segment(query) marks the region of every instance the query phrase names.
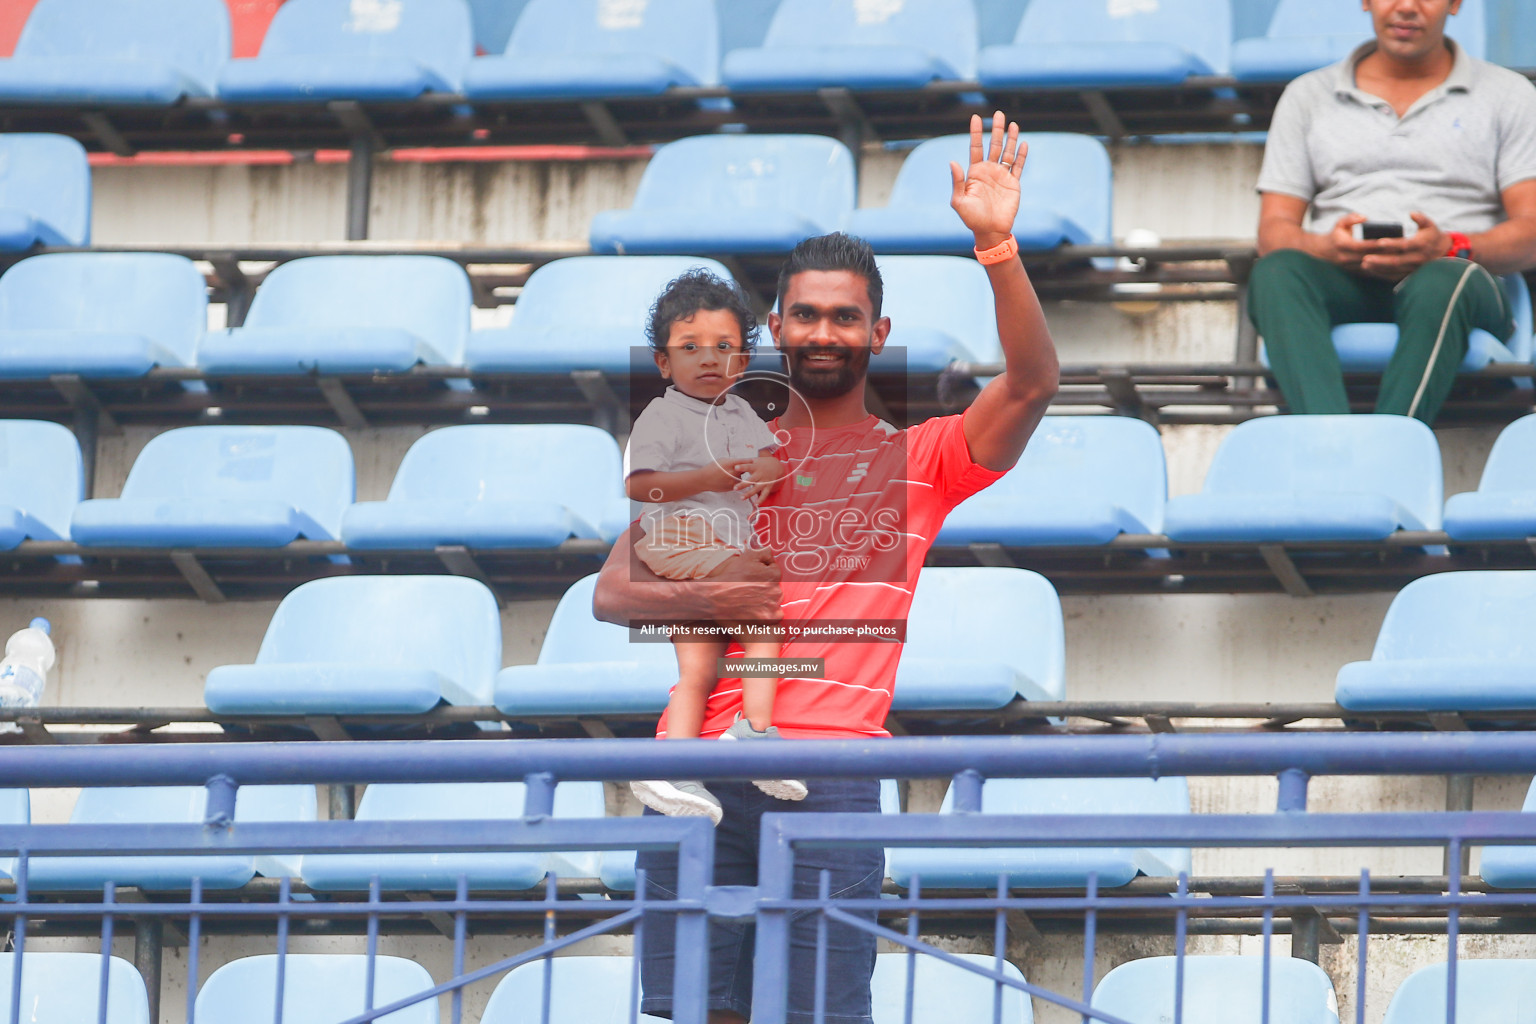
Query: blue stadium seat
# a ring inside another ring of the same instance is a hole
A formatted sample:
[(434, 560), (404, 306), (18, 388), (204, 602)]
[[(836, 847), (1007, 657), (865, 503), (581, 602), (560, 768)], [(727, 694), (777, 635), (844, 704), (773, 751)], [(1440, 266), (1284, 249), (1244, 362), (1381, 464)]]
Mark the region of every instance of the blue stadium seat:
[[(268, 876), (297, 876), (297, 856), (217, 854), (213, 855), (36, 857), (29, 860), (30, 886), (39, 891), (99, 890), (107, 881), (154, 890), (187, 890), (198, 876), (206, 890), (236, 889), (248, 883), (256, 873)], [(69, 820), (73, 824), (203, 824), (207, 790), (202, 786), (89, 788), (81, 790)], [(317, 820), (316, 792), (313, 785), (241, 786), (236, 799), (236, 821), (300, 822)]]
[[(60, 135), (19, 133), (0, 135), (0, 252), (23, 252), (37, 245), (82, 246), (90, 244), (91, 204), (91, 175), (85, 148), (75, 139)], [(7, 63), (0, 59), (0, 74)]]
[[(715, 260), (678, 256), (594, 256), (560, 259), (540, 267), (529, 277), (518, 300), (509, 326), (472, 332), (466, 345), (465, 364), (472, 370), (484, 372), (565, 373), (588, 368), (626, 376), (634, 370), (633, 349), (646, 347), (645, 328), (650, 307), (669, 281), (698, 266), (729, 282), (732, 274)], [(641, 371), (654, 372), (649, 355), (643, 355)], [(764, 330), (759, 347), (772, 347)], [(571, 309), (582, 309), (580, 321), (572, 320)], [(592, 302), (594, 294), (604, 297), (601, 302)]]
[(0, 420), (0, 550), (12, 550), (24, 540), (68, 540), (71, 515), (84, 493), (83, 464), (79, 444), (70, 430), (52, 422), (17, 420)]
[(340, 576), (302, 584), (282, 600), (268, 628), (254, 664), (218, 666), (208, 674), (204, 703), (219, 714), (312, 714), (421, 713), (441, 702), (480, 706), (490, 703), (492, 682), (501, 659), (501, 627), (494, 596), (484, 584), (464, 577), (424, 576)]
[[(1029, 149), (1021, 182), (1024, 196), (1012, 230), (1022, 250), (1045, 251), (1066, 244), (1109, 244), (1111, 240), (1112, 169), (1105, 145), (1090, 136), (1065, 133), (1024, 133)], [(969, 163), (969, 136), (951, 135), (924, 141), (909, 154), (898, 172), (887, 207), (857, 209), (846, 218), (845, 230), (868, 240), (877, 252), (972, 254), (975, 239), (950, 207), (951, 181), (950, 162)]]
[[(1459, 367), (1460, 372), (1473, 372), (1493, 362), (1531, 363), (1533, 322), (1531, 298), (1522, 274), (1510, 274), (1501, 279), (1515, 322), (1515, 332), (1506, 342), (1479, 328), (1469, 333), (1467, 353)], [(1379, 371), (1385, 368), (1397, 344), (1398, 330), (1396, 323), (1371, 323), (1338, 324), (1330, 333), (1345, 372)]]
[[(373, 876), (379, 876), (381, 891), (454, 891), (462, 874), (470, 891), (508, 891), (529, 889), (543, 882), (547, 874), (586, 878), (597, 877), (599, 855), (592, 852), (558, 853), (429, 853), (308, 855), (302, 861), (302, 878), (311, 889), (329, 891), (366, 891)], [(388, 821), (509, 820), (522, 818), (526, 788), (522, 782), (431, 784), (371, 784), (357, 807), (356, 820)], [(601, 782), (564, 782), (555, 787), (554, 818), (599, 818), (604, 816), (604, 796)]]
[[(30, 791), (24, 789), (0, 789), (0, 827), (26, 825), (30, 823)], [(0, 859), (0, 879), (13, 879), (15, 870), (15, 858), (3, 855)], [(0, 897), (0, 902), (12, 900), (12, 896)]]
[[(358, 954), (288, 953), (283, 962), (283, 1024), (332, 1024), (364, 1013), (367, 979), (370, 966), (366, 956)], [(195, 1000), (196, 1019), (224, 1024), (270, 1024), (276, 1018), (277, 956), (258, 955), (241, 958), (222, 965), (204, 982)], [(434, 986), (430, 972), (413, 960), (379, 954), (373, 961), (372, 1007), (384, 1006)], [(382, 1024), (438, 1024), (437, 998), (429, 999), (377, 1019)]]
[[(1482, 959), (1460, 958), (1457, 963), (1456, 1020), (1484, 1024), (1514, 1024), (1528, 1016), (1536, 1002), (1536, 959)], [(1447, 1019), (1447, 963), (1441, 962), (1419, 968), (1399, 985), (1383, 1018), (1383, 1024), (1443, 1024)]]
[(884, 284), (883, 314), (893, 321), (885, 351), (871, 360), (871, 372), (938, 373), (953, 361), (989, 361), (1002, 358), (995, 319), (994, 298), (985, 269), (973, 259), (944, 256), (913, 256), (883, 256), (877, 260)]
[(1086, 4), (1076, 0), (1032, 0), (1024, 13), (1012, 45), (983, 47), (978, 60), (978, 78), (985, 88), (1062, 88), (1099, 89), (1179, 85), (1192, 76), (1226, 74), (1232, 35), (1229, 0), (1108, 0)]
[(1536, 619), (1536, 571), (1464, 571), (1429, 575), (1410, 582), (1392, 600), (1369, 661), (1346, 664), (1337, 674), (1336, 701), (1350, 710), (1468, 710), (1536, 708), (1536, 637), (1530, 626)]
[(342, 519), (341, 535), (349, 548), (433, 549), (439, 545), (462, 545), (472, 548), (553, 548), (570, 538), (611, 540), (628, 527), (630, 506), (622, 490), (622, 456), (612, 435), (593, 426), (567, 424), (448, 426), (425, 435), (409, 449), (396, 475), (387, 500), (354, 504)]
[(461, 266), (442, 257), (402, 255), (384, 256), (338, 256), (303, 257), (273, 269), (257, 292), (243, 326), (209, 334), (200, 350), (198, 364), (210, 374), (272, 374), (404, 372), (419, 364), (461, 365), (469, 329), (471, 298), (469, 278)]
[(218, 80), (219, 97), (233, 102), (409, 101), (431, 92), (457, 93), (464, 69), (474, 52), (470, 14), (463, 0), (289, 0), (278, 9), (265, 34), (258, 57), (229, 61)]
[[(129, 960), (111, 957), (108, 971), (106, 1012), (101, 1017), (101, 958), (99, 953), (27, 950), (23, 957), (20, 997), (24, 1024), (75, 1024), (82, 1021), (103, 1021), (107, 1024), (151, 1024), (147, 992), (143, 977)], [(0, 990), (9, 998), (16, 969), (17, 954), (0, 952)]]
[(10, 59), (0, 59), (0, 102), (15, 103), (172, 105), (185, 97), (212, 96), (219, 72), (231, 55), (231, 31), (227, 7), (219, 0), (41, 0), (29, 15)]
[[(543, 1019), (545, 964), (552, 965), (549, 1019), (594, 1024), (626, 1024), (630, 1021), (633, 963), (629, 956), (563, 956), (519, 966), (503, 977), (489, 1000), (480, 1024), (535, 1024)], [(873, 1024), (902, 1024), (907, 1021), (905, 1002), (909, 961), (915, 963), (914, 1002), (910, 1024), (948, 1024), (953, 1021), (997, 1020), (1001, 1024), (1032, 1024), (1031, 1001), (1023, 991), (1009, 987), (1003, 994), (1001, 1017), (993, 1018), (994, 983), (990, 979), (925, 955), (910, 961), (906, 953), (878, 953), (871, 982)], [(988, 970), (995, 967), (995, 958), (979, 954), (957, 954), (960, 958)], [(1004, 973), (1021, 982), (1024, 977), (1013, 964), (1004, 962)], [(660, 1018), (640, 1013), (640, 1024), (665, 1024)]]
[(832, 138), (804, 135), (712, 135), (687, 138), (661, 146), (646, 167), (631, 209), (599, 212), (590, 225), (590, 244), (595, 253), (615, 254), (785, 253), (804, 238), (836, 230), (855, 203), (854, 161), (846, 146)]
[[(1489, 846), (1481, 850), (1480, 876), (1488, 886), (1505, 889), (1536, 889), (1536, 846)], [(1536, 782), (1528, 790), (1522, 809), (1526, 813), (1536, 813)], [(1475, 1011), (1464, 1017), (1458, 1011), (1458, 1018), (1469, 1020), (1482, 1019), (1479, 1012)], [(1444, 991), (1443, 973), (1440, 990)]]
[[(1010, 888), (1083, 887), (1094, 873), (1101, 887), (1121, 886), (1141, 874), (1153, 877), (1174, 877), (1191, 869), (1188, 849), (1076, 848), (894, 848), (887, 851), (888, 873), (897, 884), (909, 888), (914, 875), (921, 879), (923, 888), (996, 888), (1000, 874), (1008, 874)], [(1190, 808), (1188, 785), (1182, 777), (1154, 779), (987, 779), (982, 788), (982, 814), (1189, 814)], [(953, 791), (946, 794), (940, 813), (952, 813)]]
[(723, 60), (721, 78), (734, 91), (812, 91), (830, 86), (857, 90), (918, 89), (936, 80), (971, 80), (975, 76), (977, 29), (976, 13), (971, 0), (905, 0), (899, 3), (873, 4), (857, 0), (780, 0), (761, 47), (732, 50)]
[(1443, 527), (1452, 539), (1462, 541), (1501, 539), (1521, 539), (1536, 535), (1536, 414), (1524, 416), (1504, 428), (1493, 446), (1476, 491), (1454, 495), (1446, 502)]
[(1107, 544), (1121, 534), (1161, 534), (1168, 488), (1164, 452), (1158, 430), (1144, 421), (1125, 417), (1093, 416), (1048, 416), (1040, 423), (1018, 463), (1004, 477), (950, 511), (936, 543), (950, 545), (992, 542), (1010, 546)]
[(496, 676), (494, 704), (506, 714), (658, 713), (666, 707), (670, 689), (677, 680), (677, 666), (670, 642), (631, 642), (629, 629), (593, 618), (592, 599), (596, 578), (593, 574), (571, 585), (557, 605), (535, 664), (508, 666)]
[(1040, 574), (1019, 568), (979, 567), (930, 567), (921, 572), (907, 622), (906, 646), (897, 671), (892, 709), (900, 711), (998, 708), (1016, 699), (1056, 701), (1064, 697), (1064, 637), (1060, 601), (1053, 586)]
[(647, 3), (618, 5), (605, 0), (535, 0), (522, 10), (502, 56), (472, 60), (465, 75), (464, 92), (470, 99), (598, 99), (661, 94), (673, 86), (709, 86), (718, 82), (719, 38), (714, 0), (651, 0)]
[(140, 377), (156, 366), (192, 366), (207, 325), (206, 282), (190, 260), (178, 255), (151, 253), (57, 253), (26, 258), (0, 276), (0, 379), (34, 379), (69, 373), (102, 378)]
[[(1265, 36), (1237, 40), (1231, 51), (1232, 76), (1243, 82), (1284, 82), (1304, 73), (1340, 61), (1374, 34), (1369, 16), (1356, 5), (1334, 3), (1330, 0), (1280, 0), (1274, 11)], [(1481, 0), (1464, 0), (1459, 12), (1447, 22), (1447, 34), (1478, 59), (1485, 57), (1486, 41), (1484, 8)]]
[[(1209, 956), (1184, 957), (1182, 1024), (1304, 1024), (1338, 1024), (1338, 1002), (1329, 976), (1314, 963), (1295, 957), (1274, 954), (1270, 959), (1269, 1003), (1267, 1019), (1263, 1013), (1263, 962), (1260, 956)], [(1176, 961), (1171, 955), (1129, 961), (1113, 969), (1096, 985), (1091, 1006), (1133, 1024), (1163, 1024), (1178, 1018), (1175, 1009)]]
[(1379, 540), (1398, 530), (1437, 530), (1441, 522), (1443, 482), (1439, 449), (1433, 432), (1417, 419), (1392, 415), (1272, 416), (1241, 423), (1224, 439), (1212, 462), (1201, 493), (1172, 498), (1167, 505), (1165, 533), (1176, 542), (1243, 541), (1249, 542)]
[(330, 540), (339, 538), (342, 515), (355, 497), (353, 458), (346, 440), (334, 430), (304, 426), (194, 426), (167, 431), (150, 440), (131, 468), (120, 498), (88, 500), (76, 507), (71, 530), (72, 539), (83, 545), (162, 547), (280, 547), (299, 539)]

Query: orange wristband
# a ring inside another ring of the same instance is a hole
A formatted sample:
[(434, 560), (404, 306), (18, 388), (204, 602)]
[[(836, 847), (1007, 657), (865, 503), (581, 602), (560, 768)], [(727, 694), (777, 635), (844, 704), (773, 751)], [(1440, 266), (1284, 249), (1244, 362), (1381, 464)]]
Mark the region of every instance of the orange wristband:
[(977, 260), (984, 265), (990, 265), (1004, 262), (1017, 257), (1019, 250), (1014, 236), (1010, 234), (1004, 241), (993, 247), (985, 250), (979, 249), (974, 250)]

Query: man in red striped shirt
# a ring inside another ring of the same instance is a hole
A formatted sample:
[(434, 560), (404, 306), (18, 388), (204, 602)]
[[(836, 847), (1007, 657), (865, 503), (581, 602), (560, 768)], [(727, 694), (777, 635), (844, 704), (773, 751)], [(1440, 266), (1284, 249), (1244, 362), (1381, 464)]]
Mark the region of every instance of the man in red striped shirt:
[[(863, 398), (870, 359), (882, 351), (892, 323), (881, 315), (882, 282), (868, 244), (841, 234), (808, 239), (794, 250), (779, 277), (777, 310), (769, 316), (769, 328), (786, 364), (793, 397), (783, 415), (768, 426), (779, 434), (788, 476), (762, 504), (756, 531), (764, 548), (737, 556), (724, 574), (699, 582), (668, 582), (648, 573), (631, 554), (638, 528), (619, 538), (598, 580), (593, 607), (598, 618), (623, 624), (660, 620), (765, 620), (807, 630), (786, 635), (782, 660), (823, 663), (820, 672), (783, 678), (775, 702), (775, 725), (788, 738), (860, 738), (884, 735), (901, 645), (897, 642), (850, 642), (839, 630), (904, 621), (925, 555), (949, 510), (1012, 468), (1058, 388), (1058, 363), (1045, 319), (1011, 236), (1027, 147), (998, 112), (985, 147), (981, 118), (972, 118), (969, 168), (952, 164), (952, 206), (975, 237), (976, 252), (991, 280), (1005, 371), (986, 385), (968, 410), (899, 430), (870, 413)], [(709, 783), (724, 809), (716, 844), (715, 884), (756, 885), (758, 824), (762, 813), (879, 812), (879, 789), (875, 780), (810, 780), (810, 795), (797, 805), (771, 799), (747, 783)], [(835, 1024), (868, 1024), (875, 939), (849, 927), (829, 928), (826, 1020)], [(711, 1024), (736, 1024), (749, 1018), (751, 1002), (751, 925), (711, 925)], [(813, 851), (796, 859), (796, 896), (815, 896), (821, 870), (831, 871), (833, 895), (854, 898), (877, 896), (885, 869), (879, 849)], [(672, 916), (660, 913), (645, 929), (642, 1012), (671, 1016)], [(815, 923), (792, 927), (790, 1023), (811, 1024), (815, 958)], [(719, 736), (740, 713), (740, 680), (722, 679), (708, 703), (702, 737)], [(650, 899), (674, 898), (675, 866), (664, 855), (641, 854)]]

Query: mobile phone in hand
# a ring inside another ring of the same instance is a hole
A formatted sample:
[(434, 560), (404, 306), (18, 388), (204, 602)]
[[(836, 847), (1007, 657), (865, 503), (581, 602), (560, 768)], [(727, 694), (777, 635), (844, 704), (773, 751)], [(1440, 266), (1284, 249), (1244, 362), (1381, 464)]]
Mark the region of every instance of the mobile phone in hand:
[(1404, 238), (1404, 228), (1402, 222), (1388, 222), (1366, 221), (1353, 225), (1353, 237), (1357, 240), (1374, 240), (1388, 238)]

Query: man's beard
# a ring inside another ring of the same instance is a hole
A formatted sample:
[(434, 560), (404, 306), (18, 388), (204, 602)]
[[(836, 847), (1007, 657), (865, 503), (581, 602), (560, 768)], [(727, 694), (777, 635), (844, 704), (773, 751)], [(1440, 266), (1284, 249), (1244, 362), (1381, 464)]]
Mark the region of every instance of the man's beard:
[[(785, 355), (791, 386), (806, 398), (825, 399), (840, 397), (861, 386), (866, 376), (871, 354), (868, 346), (852, 347), (838, 344), (798, 347), (786, 350)], [(811, 352), (842, 355), (842, 362), (824, 367), (808, 362), (804, 357)]]

